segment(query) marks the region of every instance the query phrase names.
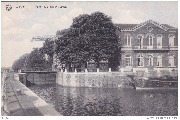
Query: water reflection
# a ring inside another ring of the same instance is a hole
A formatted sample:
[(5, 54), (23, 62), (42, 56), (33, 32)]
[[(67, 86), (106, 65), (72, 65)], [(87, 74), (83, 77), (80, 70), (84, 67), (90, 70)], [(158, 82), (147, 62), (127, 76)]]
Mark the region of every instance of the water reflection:
[(61, 113), (64, 115), (157, 115), (177, 115), (177, 91), (169, 90), (160, 90), (138, 91), (126, 89), (104, 88), (78, 88), (60, 87), (61, 86), (57, 87), (57, 95), (56, 104), (55, 108)]
[[(129, 116), (131, 115), (136, 116), (146, 116), (144, 115), (151, 116), (160, 116), (167, 115), (165, 116), (177, 115), (178, 113), (178, 95), (177, 90), (133, 90), (129, 89), (107, 88), (77, 88), (57, 86), (51, 86), (53, 87), (48, 89), (44, 86), (41, 86), (40, 91), (45, 91), (48, 93), (50, 93), (48, 99), (44, 97), (43, 99), (47, 102), (53, 104), (56, 110), (62, 114), (67, 116), (71, 115), (76, 116), (76, 115), (81, 116), (92, 116), (90, 115), (97, 116), (102, 116), (107, 115), (114, 116), (118, 115)], [(36, 95), (38, 90), (34, 87), (34, 91), (36, 91)], [(46, 96), (49, 94), (45, 94)]]

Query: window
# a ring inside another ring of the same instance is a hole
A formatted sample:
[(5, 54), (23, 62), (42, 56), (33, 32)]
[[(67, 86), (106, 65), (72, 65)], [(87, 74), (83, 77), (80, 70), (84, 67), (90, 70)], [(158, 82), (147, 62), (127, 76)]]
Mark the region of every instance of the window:
[(153, 66), (153, 56), (152, 55), (148, 55), (148, 66)]
[(129, 35), (125, 35), (125, 44), (126, 42), (125, 46), (131, 46), (131, 36)]
[(163, 57), (159, 56), (157, 58), (157, 65), (158, 67), (162, 67), (162, 58)]
[(140, 49), (143, 45), (143, 35), (139, 35), (137, 36), (138, 40), (138, 44), (140, 47)]
[(157, 48), (162, 48), (162, 35), (157, 35)]
[(171, 34), (169, 36), (169, 46), (174, 46), (175, 36)]
[(149, 46), (153, 46), (153, 36), (152, 35), (148, 35), (147, 37), (149, 45)]
[(144, 66), (144, 60), (143, 55), (139, 55), (138, 58), (138, 65), (139, 67)]
[(126, 66), (132, 66), (132, 60), (131, 55), (127, 55), (125, 56)]
[(169, 66), (175, 66), (174, 63), (174, 56), (169, 56)]

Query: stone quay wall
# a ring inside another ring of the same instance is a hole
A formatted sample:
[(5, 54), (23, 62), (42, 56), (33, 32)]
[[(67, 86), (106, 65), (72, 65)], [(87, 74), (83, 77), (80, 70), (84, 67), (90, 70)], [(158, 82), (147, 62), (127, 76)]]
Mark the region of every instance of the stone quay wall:
[(87, 72), (89, 73), (84, 72), (80, 73), (82, 72), (57, 72), (56, 82), (57, 84), (62, 86), (77, 87), (106, 87), (111, 88), (122, 87), (129, 88), (129, 87), (133, 88), (134, 81), (130, 78), (127, 76), (123, 76), (117, 72)]
[(14, 79), (18, 80), (25, 85), (29, 85), (34, 84), (38, 85), (47, 84), (54, 84), (56, 79), (56, 75), (55, 73), (51, 74), (53, 73), (49, 74), (45, 74), (33, 73), (28, 74), (26, 73), (16, 73), (18, 74), (14, 74)]

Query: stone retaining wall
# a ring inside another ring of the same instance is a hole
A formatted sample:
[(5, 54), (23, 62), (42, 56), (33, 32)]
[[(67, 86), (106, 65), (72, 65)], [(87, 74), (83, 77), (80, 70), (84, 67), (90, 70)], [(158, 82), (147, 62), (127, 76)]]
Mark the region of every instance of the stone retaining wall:
[(76, 72), (78, 73), (59, 72), (57, 72), (56, 83), (59, 85), (65, 86), (78, 87), (113, 87), (132, 87), (133, 82), (130, 78), (126, 76), (122, 76), (119, 72), (97, 72), (99, 73), (95, 72), (81, 73)]
[[(30, 84), (28, 85), (34, 84), (38, 85), (39, 83), (39, 85), (44, 84), (54, 84), (56, 79), (56, 74), (52, 73), (54, 74), (43, 74), (33, 73), (29, 74), (25, 73), (19, 73), (16, 75), (15, 73), (14, 78), (14, 79), (18, 80), (25, 85)], [(18, 74), (18, 78), (17, 76)]]

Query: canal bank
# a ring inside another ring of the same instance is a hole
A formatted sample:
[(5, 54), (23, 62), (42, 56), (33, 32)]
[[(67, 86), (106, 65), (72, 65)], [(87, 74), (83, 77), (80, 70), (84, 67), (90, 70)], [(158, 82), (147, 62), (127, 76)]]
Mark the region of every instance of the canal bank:
[(30, 71), (32, 72), (27, 72), (15, 74), (14, 78), (19, 80), (22, 83), (28, 87), (34, 85), (56, 84), (57, 84), (61, 86), (72, 87), (93, 87), (112, 88), (127, 88), (136, 89), (136, 87), (147, 88), (154, 88), (165, 89), (163, 88), (169, 89), (173, 88), (177, 89), (178, 87), (178, 77), (170, 76), (167, 75), (159, 77), (153, 76), (154, 77), (143, 76), (131, 75), (127, 75), (120, 72), (57, 72), (59, 71), (51, 73), (53, 72), (37, 71)]
[[(154, 89), (144, 90), (126, 89), (122, 89), (118, 87), (114, 88), (106, 87), (64, 87), (60, 85), (52, 84), (40, 84), (36, 85), (28, 86), (32, 91), (53, 107), (61, 114), (67, 116), (104, 116), (108, 115), (113, 116), (119, 115), (117, 116), (148, 116), (146, 115), (153, 116), (165, 116), (163, 115), (169, 116), (173, 115), (173, 116), (178, 114), (178, 99), (177, 90), (169, 89)], [(82, 74), (84, 73), (79, 73)]]
[(58, 112), (64, 116), (178, 116), (178, 89), (145, 89), (140, 90), (128, 89), (117, 88), (89, 87), (65, 87), (53, 84), (50, 85), (38, 85), (30, 86), (29, 88), (49, 104), (53, 106)]
[(17, 116), (61, 116), (61, 114), (59, 113), (52, 107), (34, 93), (28, 88), (19, 81), (14, 79), (13, 77), (13, 73), (8, 73), (4, 81), (4, 93), (3, 102), (4, 106), (2, 111), (2, 115)]
[(57, 72), (56, 77), (56, 82), (58, 85), (70, 87), (93, 87), (112, 88), (129, 88), (136, 89), (136, 87), (149, 88), (164, 88), (169, 89), (173, 88), (177, 89), (178, 87), (178, 77), (170, 76), (167, 75), (159, 77), (151, 76), (138, 76), (134, 74), (130, 75), (127, 75), (120, 72)]

